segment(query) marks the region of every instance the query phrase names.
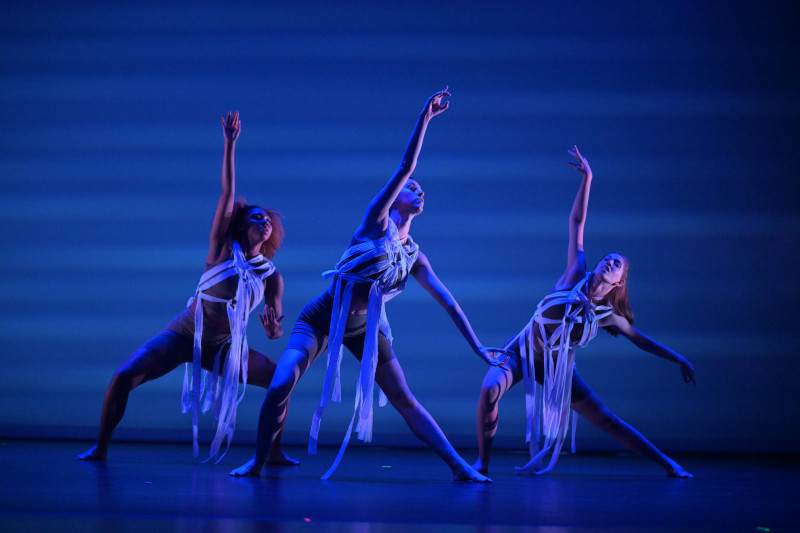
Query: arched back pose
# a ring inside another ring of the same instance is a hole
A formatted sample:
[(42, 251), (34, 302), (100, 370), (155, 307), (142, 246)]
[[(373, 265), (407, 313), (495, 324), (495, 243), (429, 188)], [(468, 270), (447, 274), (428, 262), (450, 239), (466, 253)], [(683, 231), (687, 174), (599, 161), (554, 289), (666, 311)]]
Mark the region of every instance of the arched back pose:
[(361, 360), (354, 415), (338, 457), (323, 479), (332, 474), (342, 456), (354, 423), (360, 439), (371, 441), (373, 390), (376, 382), (416, 435), (434, 449), (450, 467), (456, 480), (488, 481), (457, 454), (431, 416), (416, 400), (410, 391), (399, 363), (392, 350), (389, 326), (384, 310), (384, 303), (401, 291), (409, 273), (444, 307), (474, 352), (492, 365), (500, 364), (494, 353), (502, 350), (482, 346), (457, 302), (435, 274), (428, 260), (409, 234), (411, 221), (423, 211), (424, 195), (418, 182), (411, 178), (429, 121), (448, 108), (449, 102), (441, 102), (449, 94), (446, 88), (429, 98), (419, 117), (399, 168), (371, 202), (347, 249), (335, 269), (323, 275), (334, 279), (328, 290), (305, 306), (297, 321), (286, 349), (281, 357), (260, 413), (257, 445), (254, 457), (230, 475), (259, 475), (270, 448), (285, 424), (287, 402), (295, 384), (328, 344), (328, 366), (320, 405), (314, 416), (309, 451), (314, 454), (322, 412), (330, 397), (339, 398), (339, 366), (343, 345)]
[[(239, 394), (239, 382), (250, 383), (266, 388), (277, 365), (263, 354), (247, 347), (246, 329), (249, 315), (265, 297), (264, 315), (259, 314), (263, 328), (270, 340), (281, 337), (283, 280), (271, 261), (281, 244), (284, 233), (277, 211), (235, 201), (234, 149), (241, 127), (238, 113), (229, 113), (221, 118), (225, 143), (221, 180), (222, 189), (211, 227), (209, 248), (204, 271), (195, 294), (185, 309), (168, 324), (164, 330), (138, 348), (116, 371), (105, 393), (97, 444), (76, 458), (83, 460), (105, 460), (113, 432), (123, 417), (131, 390), (144, 383), (159, 378), (184, 363), (192, 363), (191, 377), (187, 365), (183, 395), (183, 410), (192, 412), (194, 452), (198, 454), (197, 431), (199, 412), (211, 409), (218, 422), (209, 457), (216, 457), (225, 438), (229, 447), (234, 430), (237, 405), (242, 400), (244, 389)], [(295, 462), (281, 454), (277, 445), (275, 453), (270, 455), (270, 462), (282, 464)]]
[[(628, 259), (617, 253), (606, 254), (591, 273), (587, 271), (583, 240), (592, 173), (587, 161), (575, 147), (568, 152), (577, 160), (570, 162), (583, 176), (569, 219), (569, 236), (567, 268), (555, 285), (554, 292), (540, 301), (530, 323), (506, 345), (513, 353), (505, 368), (496, 367), (489, 369), (482, 384), (477, 415), (479, 458), (474, 467), (483, 473), (488, 473), (492, 441), (498, 425), (498, 402), (505, 392), (518, 382), (524, 381), (526, 390), (527, 436), (531, 449), (531, 462), (518, 470), (524, 473), (542, 473), (554, 468), (568, 429), (570, 408), (628, 448), (660, 464), (672, 477), (693, 477), (687, 471), (660, 451), (642, 435), (611, 412), (574, 370), (576, 348), (584, 346), (595, 336), (599, 327), (607, 328), (613, 335), (621, 334), (641, 349), (678, 364), (684, 381), (695, 383), (693, 366), (687, 359), (665, 346), (649, 338), (632, 325), (633, 316), (628, 303), (627, 280), (629, 269)], [(537, 448), (541, 436), (544, 440), (542, 448)], [(543, 463), (549, 452), (551, 456), (548, 464)]]

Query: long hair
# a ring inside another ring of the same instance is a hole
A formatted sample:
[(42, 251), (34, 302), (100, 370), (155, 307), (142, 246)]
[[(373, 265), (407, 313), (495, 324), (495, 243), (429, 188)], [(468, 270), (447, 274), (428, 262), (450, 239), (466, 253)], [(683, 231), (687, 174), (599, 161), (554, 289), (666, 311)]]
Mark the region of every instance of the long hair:
[(255, 208), (262, 209), (269, 215), (272, 229), (269, 239), (263, 243), (260, 249), (260, 253), (271, 261), (279, 250), (284, 238), (285, 234), (284, 228), (282, 222), (283, 216), (281, 212), (273, 208), (265, 208), (255, 205), (248, 205), (244, 197), (240, 196), (235, 203), (229, 228), (231, 239), (239, 241), (243, 237), (241, 227), (246, 219)]
[[(630, 262), (627, 257), (623, 256), (624, 262), (624, 266), (622, 279), (625, 283), (612, 289), (606, 296), (606, 300), (613, 309), (615, 313), (625, 318), (631, 324), (633, 324), (634, 316), (630, 306), (628, 286), (627, 280), (630, 272)], [(617, 333), (612, 327), (604, 327), (604, 329), (613, 336), (617, 337)]]

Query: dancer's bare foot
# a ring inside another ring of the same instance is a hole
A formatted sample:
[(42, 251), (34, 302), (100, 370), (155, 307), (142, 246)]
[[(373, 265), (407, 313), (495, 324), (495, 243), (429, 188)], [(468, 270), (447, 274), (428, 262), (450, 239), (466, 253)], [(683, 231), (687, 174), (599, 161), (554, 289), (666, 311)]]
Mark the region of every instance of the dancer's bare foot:
[(521, 475), (534, 475), (539, 473), (542, 469), (542, 460), (538, 453), (534, 458), (530, 460), (527, 464), (522, 467), (515, 467), (516, 472)]
[(679, 465), (676, 462), (671, 468), (667, 469), (667, 474), (669, 477), (682, 478), (693, 478), (694, 476)]
[(486, 477), (470, 466), (465, 464), (453, 470), (453, 480), (459, 482), (468, 482), (489, 483), (493, 482), (490, 478)]
[(484, 475), (488, 475), (489, 472), (488, 463), (485, 467), (482, 460), (478, 459), (472, 466), (472, 468), (476, 470), (478, 472)]
[(107, 456), (107, 450), (100, 450), (96, 445), (91, 448), (83, 453), (77, 455), (76, 459), (84, 461), (102, 461), (106, 460)]
[(270, 454), (267, 459), (266, 464), (269, 466), (296, 466), (300, 465), (300, 461), (293, 458), (287, 455), (282, 451), (278, 451)]
[(247, 476), (254, 477), (259, 477), (263, 466), (263, 464), (256, 464), (255, 458), (251, 458), (248, 462), (238, 468), (234, 469), (229, 474), (230, 476), (241, 477)]

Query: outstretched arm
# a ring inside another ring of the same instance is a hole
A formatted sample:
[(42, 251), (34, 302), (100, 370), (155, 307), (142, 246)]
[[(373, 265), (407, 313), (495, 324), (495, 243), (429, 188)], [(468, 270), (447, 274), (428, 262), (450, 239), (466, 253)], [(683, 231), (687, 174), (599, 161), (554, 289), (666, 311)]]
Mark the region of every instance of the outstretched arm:
[(421, 251), (420, 251), (411, 273), (420, 284), (447, 312), (462, 335), (467, 341), (474, 352), (492, 366), (503, 366), (509, 357), (499, 358), (497, 354), (509, 353), (501, 348), (485, 347), (481, 344), (473, 330), (466, 316), (453, 296), (435, 274), (427, 258)]
[(687, 383), (691, 382), (696, 386), (694, 366), (685, 357), (672, 350), (666, 346), (652, 339), (637, 329), (623, 317), (613, 314), (599, 324), (602, 326), (610, 326), (629, 340), (636, 346), (643, 350), (675, 363), (679, 365), (683, 380)]
[(579, 171), (582, 177), (569, 217), (569, 230), (567, 267), (558, 284), (559, 286), (563, 284), (570, 285), (575, 282), (574, 277), (582, 276), (586, 268), (583, 239), (585, 223), (587, 217), (589, 196), (592, 179), (592, 172), (587, 160), (580, 154), (577, 145), (567, 152), (576, 160), (567, 162)]
[(442, 98), (449, 97), (448, 86), (428, 99), (423, 110), (420, 114), (399, 167), (387, 183), (370, 203), (361, 224), (355, 233), (356, 237), (361, 239), (372, 238), (386, 231), (388, 216), (392, 205), (415, 168), (429, 121), (435, 116), (441, 113), (449, 107), (449, 102), (442, 102)]
[(209, 253), (206, 260), (208, 264), (215, 264), (227, 256), (227, 237), (233, 211), (235, 190), (234, 154), (236, 141), (239, 135), (241, 128), (238, 111), (222, 116), (222, 121), (224, 140), (224, 151), (221, 178), (221, 192), (211, 228)]

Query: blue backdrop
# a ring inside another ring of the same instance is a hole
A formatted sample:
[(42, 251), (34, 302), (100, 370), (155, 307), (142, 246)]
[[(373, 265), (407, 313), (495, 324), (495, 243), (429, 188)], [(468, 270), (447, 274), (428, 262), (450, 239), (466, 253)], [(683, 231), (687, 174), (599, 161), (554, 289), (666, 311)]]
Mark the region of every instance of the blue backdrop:
[[(285, 215), (286, 241), (275, 262), (285, 279), (285, 324), (289, 330), (303, 304), (327, 287), (319, 274), (337, 262), (368, 202), (395, 169), (426, 97), (448, 83), (453, 93), (451, 109), (431, 123), (416, 173), (426, 191), (426, 211), (414, 224), (413, 235), (466, 312), (485, 345), (501, 344), (522, 327), (565, 267), (567, 218), (579, 177), (567, 164), (567, 148), (577, 143), (596, 173), (585, 240), (590, 264), (609, 251), (621, 251), (633, 261), (630, 285), (637, 327), (690, 358), (697, 371), (697, 389), (683, 385), (677, 367), (602, 333), (577, 359), (584, 377), (613, 410), (666, 450), (799, 450), (796, 328), (798, 207), (798, 9), (793, 3), (643, 2), (404, 2), (382, 7), (372, 2), (170, 3), (145, 8), (138, 3), (6, 2), (0, 19), (2, 220), (0, 426), (4, 435), (94, 438), (104, 389), (117, 365), (183, 308), (202, 271), (219, 184), (222, 149), (220, 114), (239, 109), (243, 125), (236, 156), (238, 191), (256, 204), (279, 207)], [(388, 307), (398, 354), (412, 389), (458, 446), (474, 446), (476, 396), (485, 370), (436, 303), (414, 283)], [(117, 438), (190, 439), (189, 418), (179, 413), (180, 371), (135, 390)], [(318, 362), (299, 384), (292, 401), (285, 442), (303, 443), (321, 387), (324, 362)], [(516, 387), (502, 402), (499, 443), (523, 448), (523, 391)], [(328, 410), (322, 441), (339, 441), (351, 411), (356, 365), (346, 357), (343, 404)], [(414, 443), (398, 414), (387, 407), (376, 414), (377, 443)], [(264, 390), (249, 388), (240, 409), (237, 442), (251, 441)], [(255, 320), (250, 326), (250, 344), (277, 360), (289, 336), (269, 342)], [(614, 448), (617, 444), (582, 422), (578, 443), (585, 448)]]

